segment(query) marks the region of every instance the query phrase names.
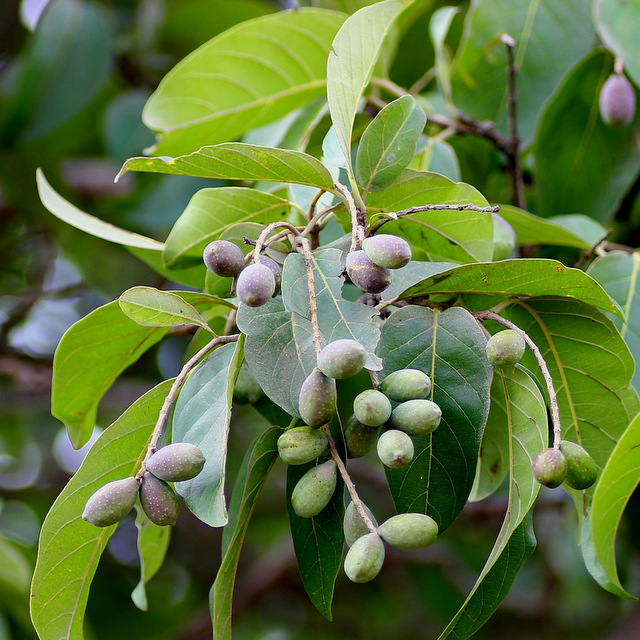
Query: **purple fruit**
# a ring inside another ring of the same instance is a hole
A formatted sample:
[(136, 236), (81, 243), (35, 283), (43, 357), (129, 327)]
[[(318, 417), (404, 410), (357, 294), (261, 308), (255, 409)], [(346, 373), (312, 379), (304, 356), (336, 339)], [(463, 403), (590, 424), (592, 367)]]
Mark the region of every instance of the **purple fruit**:
[(148, 460), (146, 470), (162, 480), (173, 482), (189, 480), (199, 474), (205, 464), (205, 459), (200, 449), (194, 445), (184, 442), (180, 442), (167, 445), (157, 450)]
[(371, 261), (363, 250), (360, 250), (347, 253), (346, 264), (346, 271), (353, 284), (363, 291), (369, 293), (380, 293), (386, 289), (391, 282), (391, 273), (389, 269), (380, 266)]
[(146, 472), (143, 476), (140, 491), (140, 499), (142, 507), (149, 520), (155, 524), (161, 526), (172, 526), (176, 523), (180, 509), (180, 505), (176, 493), (168, 483), (158, 478), (150, 472)]
[(607, 80), (602, 87), (599, 98), (599, 105), (601, 116), (606, 124), (619, 128), (624, 127), (631, 123), (634, 117), (636, 100), (634, 88), (623, 74), (613, 74)]
[(260, 264), (252, 263), (240, 272), (236, 285), (236, 292), (241, 301), (249, 307), (258, 307), (264, 305), (274, 294), (276, 287), (276, 282), (275, 277), (271, 269), (264, 264)]
[(217, 240), (208, 244), (203, 253), (203, 259), (206, 266), (211, 272), (219, 276), (226, 277), (232, 277), (237, 275), (242, 269), (244, 265), (244, 255), (239, 247), (235, 244), (229, 241), (223, 240)]
[(401, 237), (389, 234), (381, 234), (364, 239), (362, 247), (368, 258), (377, 265), (389, 269), (397, 269), (402, 267), (410, 262), (412, 255), (411, 249), (409, 243)]
[(139, 481), (133, 477), (128, 477), (123, 479), (109, 482), (95, 492), (86, 503), (82, 516), (84, 520), (98, 527), (105, 527), (115, 524), (126, 516), (134, 506), (140, 486)]

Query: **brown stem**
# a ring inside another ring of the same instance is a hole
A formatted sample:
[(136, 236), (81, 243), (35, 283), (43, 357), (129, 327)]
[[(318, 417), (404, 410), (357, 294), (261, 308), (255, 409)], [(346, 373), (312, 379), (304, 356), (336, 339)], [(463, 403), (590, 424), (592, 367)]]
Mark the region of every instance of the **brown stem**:
[(300, 235), (300, 231), (293, 225), (284, 221), (278, 221), (270, 224), (262, 231), (256, 242), (253, 252), (253, 263), (259, 263), (259, 259), (260, 253), (267, 237), (274, 229), (283, 227), (287, 229), (295, 235)]
[(306, 267), (309, 298), (310, 321), (311, 321), (313, 333), (313, 341), (316, 355), (317, 357), (322, 349), (322, 342), (320, 329), (318, 321), (318, 314), (317, 299), (315, 291), (315, 277), (313, 269), (313, 264), (311, 251), (309, 241), (305, 238), (300, 238), (299, 241), (302, 248)]
[(352, 235), (350, 251), (353, 251), (359, 249), (364, 239), (365, 228), (363, 218), (363, 212), (358, 209), (352, 195), (346, 186), (336, 182), (335, 185), (336, 189), (341, 193), (350, 215), (352, 227)]

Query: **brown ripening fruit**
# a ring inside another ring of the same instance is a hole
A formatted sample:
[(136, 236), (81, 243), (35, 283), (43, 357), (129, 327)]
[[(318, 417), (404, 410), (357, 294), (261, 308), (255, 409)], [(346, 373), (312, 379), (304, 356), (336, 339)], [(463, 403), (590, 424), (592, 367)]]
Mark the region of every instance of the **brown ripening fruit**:
[(175, 482), (188, 480), (198, 475), (204, 466), (205, 460), (203, 453), (197, 446), (184, 442), (180, 442), (167, 445), (157, 450), (148, 460), (146, 469), (158, 478), (171, 482)]
[(532, 465), (532, 469), (534, 477), (539, 483), (550, 488), (555, 488), (561, 485), (564, 481), (567, 475), (568, 463), (565, 454), (559, 449), (551, 447), (543, 450), (534, 459)]
[(369, 259), (363, 250), (348, 252), (346, 259), (346, 271), (353, 284), (364, 292), (371, 293), (380, 293), (386, 289), (391, 282), (391, 272), (387, 269), (376, 264)]
[(264, 305), (274, 294), (276, 287), (276, 282), (275, 277), (272, 271), (267, 265), (260, 263), (252, 263), (243, 269), (238, 276), (236, 284), (236, 292), (242, 303), (250, 307), (258, 307)]
[(232, 277), (237, 275), (242, 269), (244, 265), (244, 255), (241, 249), (232, 242), (224, 240), (217, 240), (208, 244), (203, 253), (203, 259), (205, 264), (209, 271), (219, 276), (226, 277)]
[(158, 478), (148, 471), (143, 476), (140, 491), (140, 501), (143, 509), (148, 518), (155, 524), (161, 526), (172, 526), (176, 523), (180, 509), (180, 505), (176, 494), (172, 487), (166, 482)]
[(324, 347), (319, 354), (317, 360), (317, 367), (326, 375), (335, 379), (343, 379), (354, 375), (361, 371), (365, 363), (366, 353), (364, 348), (358, 341), (351, 339), (339, 339), (331, 342)]
[(601, 115), (604, 122), (609, 125), (617, 128), (621, 128), (630, 124), (634, 118), (636, 98), (634, 88), (627, 78), (622, 74), (612, 74), (604, 84), (601, 90), (599, 98), (599, 106)]
[(93, 493), (86, 503), (82, 516), (84, 520), (98, 527), (105, 527), (115, 524), (126, 516), (133, 509), (140, 486), (140, 482), (135, 477), (129, 477), (109, 482)]
[(389, 234), (380, 234), (375, 236), (369, 237), (364, 240), (362, 247), (368, 258), (374, 263), (381, 267), (389, 269), (397, 269), (402, 267), (410, 262), (412, 255), (411, 248), (407, 241), (400, 237)]
[(333, 415), (336, 409), (337, 396), (335, 380), (327, 376), (317, 368), (314, 369), (305, 380), (302, 385), (299, 396), (299, 410), (300, 416), (305, 423), (312, 427), (318, 427), (328, 422)]

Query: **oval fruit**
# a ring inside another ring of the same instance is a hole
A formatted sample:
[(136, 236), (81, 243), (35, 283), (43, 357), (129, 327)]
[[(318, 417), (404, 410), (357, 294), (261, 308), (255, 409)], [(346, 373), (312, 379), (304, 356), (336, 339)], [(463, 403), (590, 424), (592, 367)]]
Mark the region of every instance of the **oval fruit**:
[[(343, 522), (343, 528), (346, 544), (351, 547), (355, 541), (362, 536), (370, 533), (358, 512), (353, 502), (350, 502), (345, 511)], [(369, 508), (363, 504), (364, 509), (367, 514), (377, 528), (377, 521)]]
[(565, 455), (567, 462), (567, 469), (565, 483), (572, 488), (578, 490), (583, 490), (592, 486), (596, 481), (598, 474), (598, 468), (595, 462), (589, 453), (580, 445), (571, 441), (563, 440), (561, 444), (561, 451)]
[(378, 574), (383, 564), (385, 555), (384, 545), (380, 537), (375, 533), (368, 533), (356, 539), (345, 557), (344, 565), (344, 569), (347, 576), (350, 580), (356, 583), (362, 583), (367, 582), (375, 578)]
[(180, 505), (176, 493), (168, 483), (158, 478), (150, 472), (145, 472), (142, 479), (140, 490), (140, 499), (143, 510), (149, 519), (155, 524), (161, 526), (172, 526), (176, 523), (180, 509)]
[(365, 363), (366, 353), (364, 348), (358, 341), (351, 339), (340, 339), (331, 342), (324, 347), (319, 354), (317, 360), (317, 367), (326, 375), (335, 379), (343, 379), (354, 375), (361, 371)]
[(391, 404), (387, 396), (378, 390), (372, 389), (367, 389), (356, 396), (354, 400), (353, 407), (354, 414), (357, 420), (363, 424), (370, 427), (382, 426), (391, 416), (392, 408)]
[(384, 379), (380, 386), (380, 390), (392, 400), (398, 402), (402, 402), (413, 399), (428, 399), (430, 395), (432, 385), (431, 378), (425, 373), (418, 369), (403, 369), (392, 372)]
[(128, 477), (123, 479), (109, 482), (93, 493), (86, 503), (82, 516), (84, 520), (98, 527), (105, 527), (115, 524), (129, 514), (134, 505), (141, 484), (135, 477)]
[(377, 445), (377, 454), (382, 463), (389, 468), (394, 469), (402, 468), (412, 461), (414, 454), (414, 445), (409, 435), (402, 431), (392, 429), (383, 433), (378, 440)]
[(636, 100), (634, 88), (627, 78), (622, 74), (612, 74), (604, 84), (601, 90), (599, 98), (599, 107), (602, 118), (606, 124), (619, 128), (629, 125), (633, 120), (635, 112), (635, 106)]
[(348, 421), (344, 430), (344, 435), (347, 453), (349, 458), (358, 458), (364, 456), (373, 446), (378, 436), (379, 428), (364, 425), (357, 420), (355, 416), (351, 416)]
[(328, 439), (326, 433), (321, 429), (316, 429), (309, 426), (299, 426), (285, 431), (278, 439), (277, 444), (278, 452), (281, 459), (287, 464), (296, 465), (304, 464), (316, 459), (326, 450), (328, 443)]
[(378, 534), (387, 543), (398, 548), (405, 549), (415, 549), (427, 547), (435, 542), (438, 534), (438, 525), (430, 516), (420, 513), (403, 513), (392, 517), (387, 520), (378, 527)]
[(276, 283), (274, 275), (270, 268), (264, 264), (258, 263), (252, 263), (243, 269), (238, 276), (236, 284), (236, 292), (241, 301), (246, 305), (250, 307), (258, 307), (264, 305), (274, 294), (276, 287)]
[(389, 234), (378, 234), (378, 235), (366, 238), (363, 243), (362, 247), (368, 258), (377, 265), (389, 269), (397, 269), (402, 267), (410, 262), (412, 255), (411, 249), (409, 243), (401, 237)]
[(433, 432), (437, 428), (440, 423), (442, 414), (440, 407), (433, 401), (425, 399), (414, 399), (400, 403), (393, 411), (391, 417), (391, 424), (395, 429), (399, 429), (411, 435), (416, 436), (427, 435)]
[(232, 277), (237, 275), (242, 269), (244, 265), (244, 255), (241, 249), (237, 245), (232, 242), (224, 240), (215, 240), (206, 246), (203, 253), (203, 260), (207, 269), (218, 276), (227, 277)]
[(180, 442), (164, 446), (153, 453), (147, 462), (146, 469), (158, 478), (170, 482), (175, 482), (188, 480), (198, 475), (204, 466), (205, 460), (203, 453), (197, 446), (184, 442)]
[(291, 504), (294, 511), (299, 517), (310, 518), (321, 512), (331, 500), (337, 484), (337, 470), (335, 462), (331, 459), (312, 468), (303, 475), (294, 487), (291, 497)]
[(349, 277), (353, 284), (363, 291), (369, 293), (380, 293), (386, 289), (391, 282), (391, 272), (387, 269), (376, 264), (369, 259), (363, 250), (348, 252), (346, 259), (346, 270)]
[(537, 482), (550, 488), (555, 488), (561, 485), (564, 481), (567, 475), (568, 463), (565, 454), (559, 449), (551, 447), (544, 450), (537, 454), (533, 461), (532, 466), (533, 475)]
[(299, 410), (300, 416), (305, 423), (312, 427), (318, 427), (328, 422), (333, 415), (336, 409), (337, 396), (335, 380), (322, 373), (318, 368), (314, 369), (305, 380), (302, 385), (299, 396)]
[(487, 342), (485, 350), (488, 361), (495, 367), (501, 367), (513, 365), (519, 362), (524, 353), (526, 344), (522, 335), (514, 330), (508, 329), (499, 332), (491, 336)]

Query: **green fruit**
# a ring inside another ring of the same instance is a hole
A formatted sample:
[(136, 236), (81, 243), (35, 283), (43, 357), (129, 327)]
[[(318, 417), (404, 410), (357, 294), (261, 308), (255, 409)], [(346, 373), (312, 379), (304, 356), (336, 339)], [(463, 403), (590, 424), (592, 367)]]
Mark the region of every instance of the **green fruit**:
[(244, 255), (241, 249), (237, 245), (232, 242), (224, 240), (217, 240), (208, 244), (204, 250), (203, 255), (204, 262), (209, 271), (219, 276), (226, 277), (232, 277), (237, 275), (242, 269), (244, 265)]
[[(370, 533), (359, 514), (353, 502), (350, 502), (345, 511), (343, 522), (343, 528), (346, 544), (351, 547), (358, 538)], [(363, 504), (364, 509), (367, 514), (377, 528), (377, 521), (369, 508)]]
[(364, 425), (357, 420), (355, 416), (351, 416), (347, 422), (344, 432), (345, 441), (348, 457), (353, 458), (358, 458), (364, 456), (373, 446), (378, 436), (379, 427), (372, 427)]
[(369, 389), (362, 392), (354, 399), (353, 408), (356, 419), (363, 424), (372, 427), (383, 425), (391, 416), (392, 408), (391, 404), (387, 396), (378, 390)]
[(109, 482), (95, 492), (88, 500), (82, 514), (84, 520), (98, 527), (105, 527), (115, 524), (129, 514), (133, 507), (141, 484), (135, 477), (128, 477), (123, 479)]
[(404, 467), (412, 461), (414, 454), (414, 446), (410, 436), (403, 431), (393, 429), (384, 432), (377, 441), (377, 454), (382, 463), (389, 468), (394, 469), (398, 469)]
[(367, 582), (375, 578), (379, 572), (383, 564), (385, 555), (384, 545), (380, 537), (375, 533), (368, 533), (356, 539), (345, 557), (344, 565), (344, 569), (347, 576), (350, 580), (356, 583), (362, 583)]
[(233, 389), (233, 400), (238, 404), (253, 404), (262, 397), (263, 391), (253, 374), (247, 365), (244, 362), (241, 367)]
[(567, 470), (565, 483), (572, 488), (578, 490), (583, 490), (592, 486), (596, 481), (598, 474), (598, 468), (595, 462), (589, 453), (580, 445), (571, 441), (563, 440), (561, 444), (561, 450), (566, 457), (567, 463)]
[(416, 436), (427, 435), (433, 432), (438, 426), (440, 422), (442, 413), (440, 407), (435, 403), (430, 400), (422, 399), (415, 399), (403, 402), (394, 409), (391, 416), (391, 424), (395, 429), (399, 429), (411, 435)]
[(412, 255), (411, 249), (409, 243), (400, 237), (389, 234), (381, 234), (364, 239), (362, 247), (368, 258), (377, 265), (389, 269), (397, 269), (402, 267), (410, 262)]
[(243, 269), (238, 276), (236, 284), (236, 292), (241, 301), (246, 305), (250, 307), (258, 307), (264, 305), (274, 294), (276, 287), (276, 283), (274, 275), (270, 268), (264, 264), (256, 263), (252, 263)]
[(525, 350), (525, 341), (522, 335), (518, 332), (514, 330), (508, 329), (492, 335), (487, 342), (486, 347), (486, 356), (490, 363), (495, 367), (501, 367), (513, 365), (519, 362), (523, 355)]
[(201, 450), (194, 445), (184, 442), (180, 442), (167, 445), (154, 452), (147, 462), (146, 470), (162, 480), (173, 482), (189, 480), (199, 474), (205, 464), (205, 459)]
[(560, 486), (564, 481), (566, 477), (568, 468), (568, 462), (564, 453), (559, 449), (551, 447), (544, 450), (537, 454), (533, 461), (532, 466), (533, 475), (537, 482), (550, 488), (554, 488)]
[(301, 426), (287, 430), (278, 438), (277, 445), (280, 458), (286, 463), (292, 465), (298, 465), (310, 462), (318, 457), (326, 450), (328, 443), (328, 439), (326, 433), (321, 429), (316, 429), (309, 426)]
[(317, 368), (314, 369), (305, 380), (302, 385), (299, 396), (299, 412), (302, 419), (306, 424), (312, 427), (318, 427), (328, 422), (333, 415), (336, 409), (337, 394), (335, 381), (324, 374)]
[(369, 293), (380, 293), (388, 287), (391, 281), (391, 272), (387, 269), (376, 264), (369, 259), (363, 250), (348, 252), (346, 260), (346, 270), (349, 277), (353, 284), (363, 291)]
[(330, 501), (335, 491), (337, 480), (337, 469), (334, 460), (329, 460), (312, 468), (303, 475), (294, 487), (291, 497), (291, 504), (294, 511), (300, 517), (309, 518), (317, 515), (325, 508)]
[(599, 107), (602, 118), (606, 124), (619, 128), (629, 125), (633, 120), (635, 112), (635, 91), (632, 85), (623, 74), (613, 74), (607, 80), (602, 87), (599, 98)]
[(438, 525), (430, 516), (419, 513), (404, 513), (392, 517), (387, 520), (378, 527), (378, 533), (383, 540), (389, 544), (398, 548), (405, 549), (415, 549), (427, 547), (432, 544), (436, 540), (438, 533)]
[(422, 371), (417, 369), (403, 369), (390, 373), (380, 385), (380, 390), (392, 400), (398, 402), (402, 402), (413, 399), (428, 399), (430, 395), (432, 385), (430, 377)]
[(322, 349), (317, 359), (317, 367), (326, 375), (335, 379), (343, 379), (354, 375), (361, 371), (364, 365), (366, 354), (364, 347), (357, 340), (347, 339), (341, 339), (330, 342)]
[(157, 525), (164, 526), (172, 526), (176, 523), (180, 509), (180, 505), (176, 493), (168, 483), (158, 478), (150, 472), (146, 472), (143, 476), (140, 491), (140, 499), (142, 507), (145, 513), (150, 520)]

